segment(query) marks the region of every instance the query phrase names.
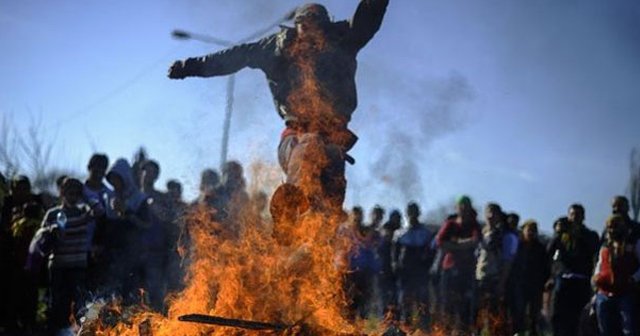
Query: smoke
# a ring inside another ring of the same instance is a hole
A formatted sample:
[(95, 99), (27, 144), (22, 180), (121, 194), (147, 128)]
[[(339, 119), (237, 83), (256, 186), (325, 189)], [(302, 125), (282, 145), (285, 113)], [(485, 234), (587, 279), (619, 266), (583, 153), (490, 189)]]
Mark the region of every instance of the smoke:
[(458, 73), (452, 73), (445, 78), (431, 79), (419, 81), (414, 85), (404, 85), (394, 90), (395, 112), (403, 115), (390, 123), (390, 129), (386, 129), (382, 149), (373, 154), (374, 160), (369, 167), (369, 172), (375, 181), (382, 182), (385, 190), (392, 190), (400, 196), (405, 203), (411, 200), (423, 199), (424, 195), (422, 175), (429, 166), (424, 156), (434, 141), (464, 127), (469, 119), (464, 115), (463, 104), (472, 100), (474, 96), (474, 91), (467, 78)]

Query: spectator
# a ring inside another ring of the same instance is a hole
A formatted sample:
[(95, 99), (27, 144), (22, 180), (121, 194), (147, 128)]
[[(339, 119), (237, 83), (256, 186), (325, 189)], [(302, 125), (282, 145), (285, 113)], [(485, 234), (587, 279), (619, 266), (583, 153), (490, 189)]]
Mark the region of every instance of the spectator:
[(357, 206), (352, 209), (351, 215), (350, 236), (352, 245), (349, 255), (349, 273), (347, 277), (347, 290), (350, 295), (351, 303), (351, 310), (353, 317), (357, 316), (364, 319), (368, 314), (373, 292), (373, 279), (380, 269), (379, 261), (376, 254), (376, 241), (372, 239), (369, 228), (365, 227), (363, 222), (364, 218), (362, 207)]
[[(431, 243), (431, 248), (434, 252), (434, 256), (432, 264), (429, 270), (429, 292), (432, 298), (432, 305), (431, 310), (434, 320), (442, 320), (445, 314), (443, 305), (444, 299), (444, 294), (440, 287), (442, 271), (442, 266), (444, 257), (444, 253), (442, 249), (438, 247), (437, 239), (433, 239)], [(451, 214), (446, 217), (446, 221), (455, 220), (458, 214)]]
[(634, 239), (630, 234), (629, 220), (621, 214), (614, 214), (607, 220), (605, 232), (606, 239), (599, 252), (598, 260), (592, 280), (596, 288), (596, 314), (598, 322), (598, 329), (602, 335), (637, 335), (638, 331), (635, 324), (639, 314), (635, 309), (633, 287), (640, 283), (640, 240)]
[(393, 210), (390, 214), (388, 221), (382, 227), (381, 241), (378, 247), (378, 254), (381, 264), (381, 271), (379, 279), (380, 289), (385, 316), (395, 320), (399, 318), (398, 313), (398, 295), (396, 265), (396, 249), (395, 232), (401, 228), (402, 224), (402, 216), (399, 210)]
[(151, 203), (157, 206), (161, 219), (166, 219), (167, 214), (163, 213), (167, 210), (165, 204), (166, 195), (155, 188), (155, 184), (159, 178), (160, 172), (160, 167), (157, 161), (151, 160), (147, 160), (141, 165), (140, 180), (141, 191), (152, 201)]
[(182, 269), (178, 243), (180, 235), (184, 228), (184, 217), (187, 205), (182, 199), (182, 184), (176, 180), (169, 180), (167, 183), (167, 204), (168, 216), (167, 239), (168, 243), (166, 272), (167, 276), (167, 289), (170, 291), (176, 291), (182, 288), (182, 281), (186, 270)]
[(504, 306), (507, 302), (505, 296), (511, 267), (518, 248), (518, 237), (507, 227), (506, 216), (499, 205), (495, 203), (489, 203), (485, 208), (485, 216), (486, 224), (482, 231), (482, 235), (476, 267), (476, 277), (478, 293), (479, 320), (478, 324), (481, 328), (485, 326), (485, 314), (502, 323), (489, 323), (490, 334), (495, 335), (508, 333), (505, 325), (506, 317)]
[(42, 206), (35, 202), (29, 202), (24, 205), (21, 217), (13, 222), (11, 229), (14, 246), (13, 246), (15, 266), (13, 273), (13, 301), (17, 313), (16, 320), (22, 332), (29, 333), (33, 331), (36, 326), (36, 318), (38, 298), (38, 284), (45, 272), (40, 268), (31, 269), (27, 267), (27, 262), (30, 242), (36, 231), (42, 222), (44, 213)]
[(506, 215), (506, 224), (508, 229), (512, 232), (517, 232), (519, 223), (520, 221), (520, 215), (514, 212), (512, 212)]
[[(624, 196), (618, 195), (613, 198), (611, 203), (612, 211), (612, 215), (621, 215), (628, 223), (630, 233), (633, 237), (633, 239), (640, 239), (640, 224), (632, 219), (629, 215), (630, 208), (628, 199)], [(603, 233), (603, 239), (605, 234)]]
[(472, 300), (472, 286), (468, 285), (474, 280), (475, 259), (474, 252), (480, 238), (480, 228), (476, 219), (477, 213), (473, 208), (471, 200), (468, 196), (461, 196), (457, 202), (457, 216), (444, 222), (436, 237), (437, 245), (443, 252), (441, 288), (442, 286), (444, 312), (457, 330), (465, 330), (472, 326), (471, 316)]
[(201, 211), (206, 210), (211, 213), (211, 219), (215, 221), (219, 222), (226, 218), (227, 215), (223, 208), (223, 204), (224, 200), (222, 187), (219, 174), (214, 169), (205, 169), (201, 174), (198, 197), (191, 205), (192, 211)]
[(550, 274), (549, 256), (547, 254), (545, 246), (541, 243), (538, 237), (538, 223), (531, 219), (524, 222), (522, 226), (522, 239), (519, 245), (513, 266), (511, 277), (513, 285), (514, 291), (515, 310), (513, 315), (514, 333), (523, 333), (528, 329), (533, 335), (538, 335), (540, 331), (539, 326), (541, 315), (544, 286)]
[(412, 202), (407, 205), (406, 213), (409, 225), (408, 230), (400, 236), (397, 242), (397, 255), (398, 273), (400, 281), (402, 294), (402, 318), (410, 323), (413, 316), (417, 316), (418, 320), (416, 324), (422, 328), (426, 328), (428, 324), (428, 288), (427, 288), (429, 269), (433, 258), (433, 254), (430, 248), (430, 243), (433, 238), (433, 234), (424, 224), (419, 221), (420, 209), (417, 203)]
[(50, 232), (54, 237), (55, 241), (49, 259), (50, 283), (51, 300), (49, 325), (51, 331), (60, 332), (70, 327), (70, 314), (77, 315), (77, 311), (71, 312), (72, 302), (78, 310), (84, 306), (86, 278), (89, 234), (88, 224), (91, 220), (90, 208), (86, 205), (81, 203), (83, 192), (83, 183), (73, 178), (66, 178), (61, 186), (61, 204), (48, 210), (42, 224), (42, 229)]
[(14, 288), (13, 282), (22, 267), (17, 259), (21, 259), (16, 254), (22, 252), (14, 250), (16, 245), (12, 229), (16, 223), (20, 222), (24, 217), (24, 213), (25, 205), (35, 203), (42, 209), (43, 205), (41, 197), (32, 193), (31, 188), (31, 183), (28, 177), (21, 175), (12, 178), (9, 194), (4, 197), (2, 210), (0, 216), (0, 269), (3, 275), (0, 278), (0, 327), (11, 330), (16, 328), (16, 315), (15, 305), (12, 299), (12, 292), (7, 289)]
[(573, 204), (569, 208), (567, 225), (566, 229), (562, 230), (563, 223), (558, 223), (559, 231), (549, 244), (548, 252), (553, 258), (552, 279), (549, 285), (553, 287), (552, 318), (552, 327), (555, 335), (562, 336), (577, 335), (578, 323), (582, 309), (588, 303), (592, 293), (589, 279), (592, 272), (600, 240), (597, 233), (587, 228), (583, 223), (585, 216), (584, 208), (579, 204)]
[(370, 224), (368, 225), (371, 229), (375, 231), (379, 231), (381, 228), (382, 223), (384, 219), (385, 211), (380, 205), (375, 205), (371, 211), (371, 212), (370, 216), (371, 220)]
[(242, 230), (241, 223), (246, 222), (242, 216), (251, 214), (245, 211), (249, 201), (249, 196), (246, 190), (246, 183), (243, 174), (243, 166), (238, 162), (234, 161), (230, 161), (225, 163), (222, 174), (222, 207), (229, 217), (225, 220), (225, 226), (229, 231), (231, 237), (238, 238)]
[(252, 192), (249, 210), (251, 214), (250, 220), (257, 229), (261, 230), (267, 234), (271, 234), (272, 228), (271, 218), (268, 210), (269, 204), (269, 196), (264, 191), (258, 191), (253, 193)]
[(135, 187), (131, 168), (125, 159), (118, 159), (107, 174), (107, 180), (114, 188), (115, 197), (111, 202), (110, 207), (117, 217), (111, 223), (113, 228), (110, 252), (110, 261), (112, 268), (110, 275), (114, 277), (114, 284), (119, 284), (116, 288), (124, 298), (126, 303), (138, 302), (139, 288), (144, 288), (148, 294), (150, 303), (153, 308), (158, 309), (162, 307), (163, 294), (162, 275), (163, 264), (162, 259), (164, 244), (163, 230), (154, 217), (149, 205), (149, 198)]
[(91, 156), (87, 165), (88, 177), (84, 184), (83, 191), (83, 199), (92, 209), (95, 216), (95, 220), (89, 223), (90, 253), (88, 271), (88, 288), (92, 291), (97, 292), (99, 286), (103, 285), (106, 280), (105, 274), (108, 268), (103, 252), (106, 241), (105, 233), (108, 224), (107, 211), (109, 206), (109, 202), (113, 197), (113, 191), (104, 183), (104, 179), (109, 163), (108, 157), (104, 154), (100, 154), (96, 153)]

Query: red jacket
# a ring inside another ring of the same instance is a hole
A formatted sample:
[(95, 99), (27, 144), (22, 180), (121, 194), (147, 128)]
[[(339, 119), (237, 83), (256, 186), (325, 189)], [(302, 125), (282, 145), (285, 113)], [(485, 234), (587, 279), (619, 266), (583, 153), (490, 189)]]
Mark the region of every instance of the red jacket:
[(613, 249), (606, 244), (601, 247), (594, 275), (593, 281), (599, 292), (606, 295), (611, 296), (623, 295), (629, 292), (632, 288), (632, 282), (635, 281), (640, 268), (640, 262), (637, 249), (639, 243), (634, 244), (628, 244), (624, 247), (624, 251), (621, 255), (614, 259), (613, 254)]
[[(480, 227), (477, 221), (475, 220), (461, 224), (458, 223), (456, 219), (449, 219), (443, 224), (435, 238), (437, 246), (440, 247), (446, 242), (456, 239), (465, 239), (470, 238), (479, 239), (480, 235)], [(475, 258), (473, 249), (467, 249), (469, 250), (457, 251), (446, 251), (442, 263), (442, 268), (445, 270), (455, 267), (466, 267), (469, 269), (475, 269)]]

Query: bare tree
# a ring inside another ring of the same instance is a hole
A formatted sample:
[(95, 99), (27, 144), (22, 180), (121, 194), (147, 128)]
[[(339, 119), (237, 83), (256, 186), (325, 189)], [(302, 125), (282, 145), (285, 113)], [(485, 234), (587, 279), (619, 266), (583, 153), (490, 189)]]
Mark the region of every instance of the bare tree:
[(58, 175), (55, 171), (51, 171), (50, 163), (51, 154), (55, 140), (47, 142), (45, 139), (45, 135), (43, 127), (42, 118), (32, 118), (30, 123), (27, 128), (25, 135), (18, 138), (20, 148), (28, 170), (32, 173), (33, 185), (37, 190), (43, 191), (48, 190), (54, 185)]
[(0, 169), (7, 178), (11, 178), (20, 173), (28, 175), (32, 179), (32, 184), (36, 191), (43, 192), (50, 192), (54, 190), (56, 180), (59, 176), (72, 174), (68, 171), (54, 167), (51, 161), (52, 153), (55, 143), (55, 137), (50, 138), (44, 127), (42, 117), (32, 117), (24, 133), (19, 130), (7, 115), (5, 115), (0, 126), (1, 135), (0, 136)]
[(630, 177), (628, 189), (629, 195), (630, 204), (634, 221), (637, 221), (640, 213), (640, 150), (637, 148), (633, 148), (631, 152), (630, 159)]

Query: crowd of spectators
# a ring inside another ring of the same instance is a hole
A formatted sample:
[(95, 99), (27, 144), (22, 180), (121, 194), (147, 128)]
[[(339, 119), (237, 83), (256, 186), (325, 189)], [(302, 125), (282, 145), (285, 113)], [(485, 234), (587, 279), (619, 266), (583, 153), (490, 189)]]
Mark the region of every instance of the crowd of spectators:
[(0, 335), (19, 335), (40, 334), (63, 335), (72, 334), (87, 303), (98, 298), (118, 298), (124, 305), (143, 304), (159, 312), (166, 311), (166, 294), (183, 289), (187, 263), (185, 257), (190, 244), (184, 218), (190, 212), (206, 208), (214, 220), (223, 222), (250, 201), (245, 189), (242, 167), (238, 162), (227, 162), (220, 173), (213, 169), (207, 169), (202, 172), (198, 198), (187, 204), (182, 197), (182, 184), (173, 178), (166, 183), (166, 191), (159, 191), (155, 185), (161, 172), (159, 163), (142, 155), (131, 164), (125, 159), (119, 159), (111, 164), (106, 154), (93, 154), (88, 163), (85, 181), (69, 176), (61, 176), (56, 180), (57, 196), (46, 193), (35, 194), (28, 176), (19, 175), (6, 179), (2, 176), (0, 183), (0, 295)]
[[(420, 206), (412, 201), (403, 212), (374, 206), (367, 221), (364, 209), (355, 205), (337, 234), (352, 242), (344, 254), (348, 267), (343, 285), (350, 301), (348, 316), (354, 320), (375, 318), (390, 324), (409, 325), (426, 330), (438, 328), (472, 334), (488, 331), (490, 335), (539, 334), (544, 331), (555, 335), (637, 335), (640, 321), (640, 225), (629, 217), (629, 203), (624, 196), (613, 197), (611, 215), (599, 235), (584, 223), (585, 209), (578, 203), (569, 206), (567, 214), (554, 222), (552, 235), (544, 239), (539, 234), (538, 223), (530, 218), (521, 224), (518, 214), (505, 212), (498, 203), (487, 203), (480, 215), (469, 196), (457, 198), (455, 211), (441, 223), (422, 223)], [(69, 334), (82, 313), (86, 303), (99, 297), (119, 297), (125, 305), (142, 303), (159, 312), (166, 311), (165, 297), (183, 287), (188, 265), (189, 234), (184, 214), (205, 209), (212, 219), (228, 226), (230, 232), (241, 235), (240, 221), (228, 220), (246, 212), (267, 218), (268, 198), (264, 193), (248, 194), (242, 168), (238, 162), (226, 162), (221, 173), (209, 168), (201, 173), (198, 198), (188, 204), (183, 200), (181, 182), (169, 179), (163, 192), (156, 185), (161, 169), (158, 162), (140, 156), (132, 164), (121, 158), (111, 164), (106, 154), (95, 154), (89, 159), (85, 181), (69, 176), (61, 176), (57, 181), (57, 195), (34, 194), (28, 177), (19, 175), (0, 181), (0, 335)]]
[[(383, 221), (385, 210), (378, 206), (371, 209), (371, 222), (365, 223), (362, 207), (354, 207), (351, 212), (350, 226), (354, 243), (349, 258), (350, 271), (345, 285), (351, 298), (353, 317), (382, 316), (388, 320), (416, 326), (425, 330), (439, 329), (449, 333), (456, 331), (466, 335), (536, 335), (549, 334), (561, 336), (590, 335), (637, 335), (640, 327), (640, 225), (629, 217), (629, 201), (623, 196), (615, 196), (612, 201), (612, 211), (600, 235), (585, 225), (585, 208), (577, 203), (570, 205), (566, 216), (559, 217), (553, 225), (554, 231), (551, 236), (540, 235), (537, 221), (529, 219), (520, 224), (518, 213), (506, 213), (497, 202), (485, 204), (481, 219), (468, 195), (457, 199), (456, 210), (440, 225), (428, 225), (420, 221), (420, 207), (415, 203), (408, 203), (404, 217), (399, 210), (391, 210), (387, 221)], [(405, 217), (409, 225), (401, 224)]]

